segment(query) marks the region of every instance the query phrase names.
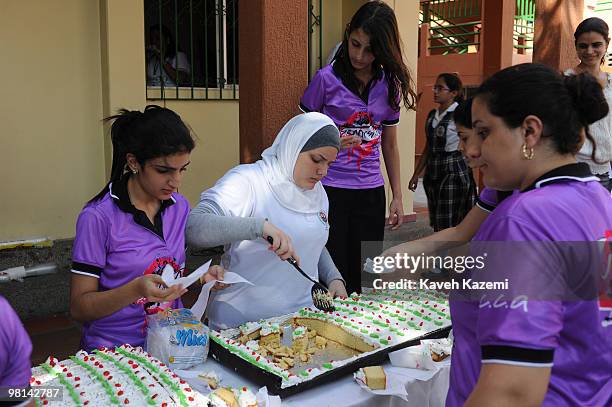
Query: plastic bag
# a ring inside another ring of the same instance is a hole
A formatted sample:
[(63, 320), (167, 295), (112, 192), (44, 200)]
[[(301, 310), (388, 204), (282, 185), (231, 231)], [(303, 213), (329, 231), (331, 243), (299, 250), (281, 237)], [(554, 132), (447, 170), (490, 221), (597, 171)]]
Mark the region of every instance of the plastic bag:
[(149, 353), (166, 364), (172, 369), (186, 369), (206, 361), (209, 349), (209, 328), (196, 319), (189, 309), (183, 308), (179, 309), (168, 309), (146, 317), (148, 325), (146, 348)]

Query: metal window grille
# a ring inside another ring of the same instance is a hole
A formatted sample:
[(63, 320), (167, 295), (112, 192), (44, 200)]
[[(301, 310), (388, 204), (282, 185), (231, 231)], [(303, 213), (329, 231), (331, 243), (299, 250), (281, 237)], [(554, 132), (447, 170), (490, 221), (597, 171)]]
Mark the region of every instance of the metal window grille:
[(323, 39), (322, 34), (322, 21), (323, 13), (322, 0), (308, 0), (308, 79), (309, 83), (317, 70), (322, 68), (324, 63), (323, 61), (322, 48)]
[(238, 68), (238, 0), (144, 0), (146, 73), (147, 80), (146, 95), (147, 100), (185, 99), (190, 100), (238, 100), (238, 85), (239, 81)]
[(517, 53), (523, 54), (527, 52), (527, 50), (532, 50), (535, 31), (535, 0), (516, 0), (516, 10), (514, 19), (513, 42), (514, 47)]
[(429, 24), (429, 48), (432, 54), (438, 55), (459, 54), (477, 52), (480, 45), (480, 35), (481, 25), (479, 0), (457, 0), (453, 1), (443, 0), (420, 1), (420, 22)]

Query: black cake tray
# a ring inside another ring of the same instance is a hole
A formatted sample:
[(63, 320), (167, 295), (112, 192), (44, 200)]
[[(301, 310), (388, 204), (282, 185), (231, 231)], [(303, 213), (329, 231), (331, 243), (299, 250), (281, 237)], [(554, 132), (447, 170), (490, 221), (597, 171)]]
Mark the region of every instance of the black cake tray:
[(418, 345), (421, 340), (443, 338), (448, 336), (451, 326), (435, 330), (411, 340), (406, 341), (392, 346), (383, 348), (373, 353), (352, 361), (344, 365), (325, 372), (313, 378), (285, 388), (281, 388), (282, 378), (265, 370), (261, 369), (231, 352), (214, 341), (210, 340), (210, 354), (215, 360), (253, 382), (261, 386), (266, 386), (269, 393), (279, 396), (283, 398), (323, 384), (328, 383), (354, 372), (360, 368), (384, 363), (389, 353), (408, 347)]

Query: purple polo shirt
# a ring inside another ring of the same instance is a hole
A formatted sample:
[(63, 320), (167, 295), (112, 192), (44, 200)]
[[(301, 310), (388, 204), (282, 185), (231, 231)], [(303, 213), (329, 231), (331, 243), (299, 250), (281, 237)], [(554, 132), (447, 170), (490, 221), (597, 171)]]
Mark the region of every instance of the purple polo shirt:
[(362, 144), (353, 148), (343, 149), (339, 152), (336, 160), (331, 165), (326, 176), (322, 181), (323, 185), (342, 188), (355, 189), (375, 188), (385, 184), (380, 167), (380, 146), (383, 126), (393, 126), (399, 123), (400, 112), (392, 109), (388, 102), (388, 83), (382, 70), (374, 77), (361, 97), (345, 86), (342, 81), (335, 73), (331, 64), (318, 71), (305, 91), (300, 103), (300, 108), (306, 112), (315, 111), (320, 112), (330, 117), (339, 128), (341, 137), (352, 135), (361, 136)]
[(32, 350), (32, 343), (19, 318), (9, 303), (4, 297), (0, 296), (0, 387), (7, 386), (17, 386), (24, 387), (29, 385), (31, 374), (31, 363), (30, 359)]
[(500, 201), (504, 199), (508, 196), (519, 192), (516, 190), (512, 192), (501, 192), (494, 189), (488, 187), (484, 187), (481, 191), (477, 200), (476, 205), (483, 210), (487, 212), (492, 212), (496, 208)]
[[(455, 339), (451, 367), (450, 386), (446, 406), (462, 406), (476, 385), (482, 364), (491, 363), (533, 367), (552, 367), (551, 376), (543, 406), (610, 406), (612, 391), (612, 353), (606, 337), (612, 334), (602, 323), (597, 300), (566, 301), (560, 300), (529, 300), (526, 307), (494, 307), (491, 302), (458, 300), (454, 292), (451, 303), (451, 315)], [(590, 173), (586, 164), (571, 164), (556, 169), (539, 178), (532, 187), (504, 199), (482, 225), (472, 242), (526, 241), (539, 242), (597, 242), (612, 226), (612, 200), (609, 194)], [(503, 258), (530, 284), (537, 284), (546, 272), (530, 263), (528, 256), (509, 256)], [(553, 258), (542, 252), (547, 262), (553, 262)], [(573, 270), (571, 272), (589, 274), (589, 270)]]
[[(127, 176), (109, 186), (109, 191), (101, 200), (87, 204), (80, 214), (77, 223), (72, 256), (72, 272), (99, 279), (99, 291), (109, 290), (122, 286), (143, 275), (152, 273), (161, 274), (166, 265), (171, 265), (175, 271), (175, 277), (182, 276), (185, 260), (185, 249), (184, 232), (189, 209), (189, 202), (180, 194), (173, 194), (171, 199), (163, 202), (153, 224), (148, 219), (145, 213), (132, 206), (127, 193)], [(144, 346), (146, 335), (146, 314), (156, 312), (171, 305), (175, 308), (183, 306), (179, 299), (170, 304), (150, 303), (141, 298), (140, 300), (108, 316), (83, 324), (81, 346), (86, 351), (101, 347), (114, 347), (126, 343), (135, 346)]]

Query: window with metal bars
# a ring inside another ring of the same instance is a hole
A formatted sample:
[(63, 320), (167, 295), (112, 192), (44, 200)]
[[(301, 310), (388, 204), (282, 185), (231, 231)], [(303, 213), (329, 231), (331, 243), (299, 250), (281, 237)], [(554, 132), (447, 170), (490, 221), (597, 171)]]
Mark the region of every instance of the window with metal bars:
[(152, 100), (169, 99), (237, 99), (239, 78), (238, 71), (238, 0), (144, 0), (146, 73), (147, 79), (146, 98)]

